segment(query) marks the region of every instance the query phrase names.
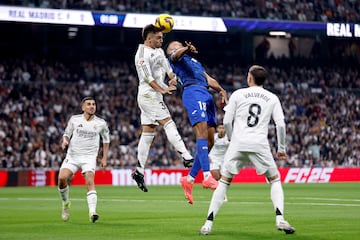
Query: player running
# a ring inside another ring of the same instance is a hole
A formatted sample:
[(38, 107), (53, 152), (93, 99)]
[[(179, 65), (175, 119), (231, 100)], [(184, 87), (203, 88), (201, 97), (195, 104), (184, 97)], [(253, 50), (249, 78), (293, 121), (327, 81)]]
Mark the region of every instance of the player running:
[(101, 167), (105, 168), (107, 165), (107, 159), (110, 140), (109, 131), (106, 121), (100, 118), (95, 115), (96, 109), (96, 103), (93, 97), (85, 97), (81, 102), (81, 107), (84, 114), (73, 115), (69, 120), (63, 136), (61, 145), (62, 149), (67, 149), (67, 154), (61, 166), (58, 178), (58, 189), (62, 203), (62, 221), (68, 221), (70, 214), (69, 188), (68, 181), (78, 169), (81, 169), (84, 177), (87, 188), (87, 199), (90, 221), (94, 223), (100, 218), (96, 211), (97, 203), (97, 194), (94, 181), (97, 158), (99, 151), (101, 137), (103, 145), (103, 155), (101, 161)]
[(210, 170), (212, 174), (212, 175), (216, 180), (220, 180), (221, 177), (220, 170), (224, 160), (224, 157), (230, 142), (227, 135), (226, 134), (225, 129), (223, 124), (218, 124), (216, 128), (216, 132), (214, 136), (214, 144), (209, 154), (210, 164)]

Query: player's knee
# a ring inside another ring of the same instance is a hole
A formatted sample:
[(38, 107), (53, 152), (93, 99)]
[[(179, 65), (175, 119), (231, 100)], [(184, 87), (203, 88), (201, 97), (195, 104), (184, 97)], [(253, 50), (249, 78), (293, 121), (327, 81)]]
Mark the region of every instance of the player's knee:
[(90, 171), (88, 171), (84, 174), (85, 176), (85, 181), (87, 186), (93, 186), (94, 184), (94, 173)]
[(214, 178), (214, 179), (218, 181), (221, 177), (220, 172), (217, 168), (216, 170), (211, 170), (211, 173)]
[(231, 182), (234, 176), (234, 174), (233, 174), (228, 171), (226, 171), (223, 167), (220, 172), (221, 178), (221, 179), (226, 181)]
[(67, 186), (67, 183), (68, 179), (69, 178), (65, 177), (65, 175), (59, 175), (58, 178), (58, 186), (61, 188), (63, 188)]
[(232, 177), (230, 177), (230, 178), (225, 176), (221, 176), (220, 180), (218, 181), (228, 185), (230, 185), (232, 181)]
[(275, 176), (269, 177), (268, 178), (269, 183), (271, 183), (275, 182), (280, 181), (280, 179), (278, 175), (276, 174)]
[(70, 170), (66, 169), (67, 168), (64, 168), (60, 169), (60, 171), (58, 177), (58, 181), (61, 182), (66, 182), (70, 176), (71, 173)]
[(280, 174), (277, 170), (275, 171), (271, 171), (266, 174), (266, 177), (269, 183), (271, 183), (275, 182), (280, 181)]

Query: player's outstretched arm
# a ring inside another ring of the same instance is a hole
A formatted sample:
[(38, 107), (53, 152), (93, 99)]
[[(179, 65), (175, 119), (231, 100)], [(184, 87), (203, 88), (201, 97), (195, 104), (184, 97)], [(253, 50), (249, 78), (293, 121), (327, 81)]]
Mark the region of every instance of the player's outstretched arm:
[(209, 86), (213, 89), (217, 91), (220, 94), (222, 103), (225, 103), (225, 105), (228, 101), (227, 93), (226, 92), (216, 80), (210, 76), (205, 72), (204, 73), (206, 78)]
[(174, 53), (171, 54), (171, 61), (175, 62), (179, 60), (181, 58), (187, 53), (190, 52), (194, 53), (198, 53), (198, 52), (195, 46), (190, 42), (185, 41), (185, 45), (187, 45), (176, 49)]

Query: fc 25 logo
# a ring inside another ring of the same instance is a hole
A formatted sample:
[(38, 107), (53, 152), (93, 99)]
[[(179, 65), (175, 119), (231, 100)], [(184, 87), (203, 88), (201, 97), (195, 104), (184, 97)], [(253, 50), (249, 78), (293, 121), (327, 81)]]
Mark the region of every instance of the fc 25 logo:
[(334, 168), (290, 168), (284, 180), (284, 183), (292, 183), (290, 182), (299, 183), (328, 183), (334, 170)]

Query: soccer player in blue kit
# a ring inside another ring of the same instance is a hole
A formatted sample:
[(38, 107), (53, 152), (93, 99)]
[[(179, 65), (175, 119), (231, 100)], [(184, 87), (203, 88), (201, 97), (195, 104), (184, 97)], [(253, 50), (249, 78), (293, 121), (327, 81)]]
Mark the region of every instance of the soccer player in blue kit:
[(187, 111), (190, 122), (194, 130), (196, 137), (196, 141), (197, 151), (194, 163), (188, 175), (181, 178), (180, 182), (184, 190), (185, 196), (190, 204), (193, 204), (192, 192), (194, 179), (202, 168), (204, 179), (202, 183), (204, 188), (216, 189), (218, 182), (212, 176), (210, 172), (210, 166), (208, 154), (214, 143), (214, 135), (216, 124), (216, 107), (212, 96), (208, 89), (211, 88), (215, 90), (220, 94), (223, 103), (227, 103), (227, 96), (226, 92), (217, 81), (206, 73), (201, 63), (186, 53), (198, 53), (196, 47), (189, 42), (185, 42), (185, 46), (177, 40), (169, 43), (166, 51), (169, 57), (169, 61), (183, 88), (183, 93), (182, 98), (183, 104)]

